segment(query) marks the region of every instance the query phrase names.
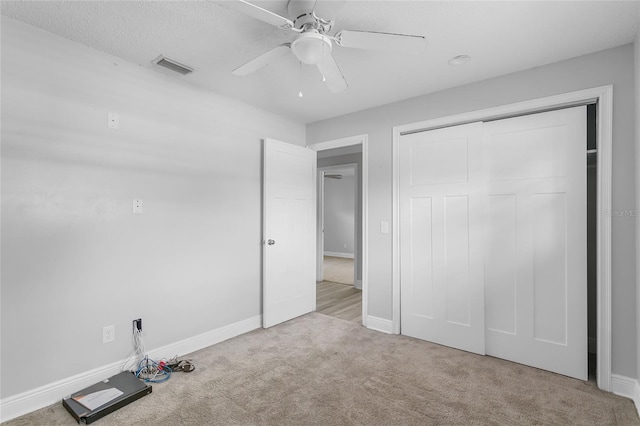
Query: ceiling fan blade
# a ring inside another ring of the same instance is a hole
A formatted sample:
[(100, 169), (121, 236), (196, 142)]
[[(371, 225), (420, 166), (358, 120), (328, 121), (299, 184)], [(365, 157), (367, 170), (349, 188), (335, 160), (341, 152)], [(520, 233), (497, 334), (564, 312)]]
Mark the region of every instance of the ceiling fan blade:
[(427, 39), (423, 36), (387, 33), (343, 30), (338, 33), (334, 38), (337, 44), (343, 47), (376, 50), (388, 50), (411, 54), (418, 54), (427, 47)]
[(224, 2), (224, 6), (237, 11), (253, 18), (283, 29), (294, 29), (294, 25), (292, 21), (286, 18), (248, 2), (244, 0), (236, 0)]
[(236, 75), (243, 76), (251, 74), (259, 69), (268, 65), (275, 60), (279, 58), (290, 51), (290, 43), (285, 43), (263, 54), (249, 62), (235, 69), (232, 73)]
[(330, 52), (327, 52), (317, 66), (319, 70), (325, 79), (330, 91), (334, 93), (338, 93), (347, 89), (348, 85), (338, 66)]
[(316, 0), (313, 9), (313, 13), (318, 17), (324, 20), (331, 21), (337, 16), (344, 6), (347, 0)]

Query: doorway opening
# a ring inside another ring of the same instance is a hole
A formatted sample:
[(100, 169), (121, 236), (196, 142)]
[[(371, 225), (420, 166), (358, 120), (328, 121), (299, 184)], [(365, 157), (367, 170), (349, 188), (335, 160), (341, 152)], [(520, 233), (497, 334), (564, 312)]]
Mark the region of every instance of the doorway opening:
[(358, 257), (356, 225), (361, 219), (358, 207), (358, 162), (321, 167), (325, 163), (345, 162), (351, 159), (361, 161), (361, 152), (334, 155), (326, 151), (318, 154), (318, 223), (321, 228), (319, 249), (322, 253), (322, 269), (317, 278), (317, 291), (316, 308), (317, 312), (355, 322), (362, 323), (362, 287), (356, 266), (356, 257)]
[(361, 135), (353, 137), (320, 143), (307, 146), (317, 152), (318, 186), (316, 281), (316, 312), (367, 325), (367, 246), (366, 242), (367, 216), (367, 135)]

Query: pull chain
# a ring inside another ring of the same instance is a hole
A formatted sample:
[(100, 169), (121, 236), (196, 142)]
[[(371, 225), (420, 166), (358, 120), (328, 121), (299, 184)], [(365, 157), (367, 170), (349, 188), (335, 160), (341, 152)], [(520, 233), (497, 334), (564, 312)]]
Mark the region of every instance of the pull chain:
[(300, 60), (299, 65), (299, 85), (300, 89), (298, 95), (299, 98), (303, 98), (302, 85), (302, 63)]

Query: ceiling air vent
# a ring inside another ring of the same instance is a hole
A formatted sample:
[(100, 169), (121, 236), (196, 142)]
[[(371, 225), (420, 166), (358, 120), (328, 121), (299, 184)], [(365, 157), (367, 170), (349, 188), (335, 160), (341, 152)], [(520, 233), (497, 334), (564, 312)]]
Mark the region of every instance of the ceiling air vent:
[(152, 62), (167, 69), (185, 75), (193, 72), (193, 69), (178, 62), (171, 59), (165, 57), (161, 55)]

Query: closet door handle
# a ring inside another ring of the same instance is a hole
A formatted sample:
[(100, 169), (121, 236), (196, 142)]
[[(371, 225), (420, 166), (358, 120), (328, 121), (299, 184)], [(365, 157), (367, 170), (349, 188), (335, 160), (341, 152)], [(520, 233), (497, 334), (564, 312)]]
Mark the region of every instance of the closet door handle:
[(270, 238), (267, 242), (268, 246), (269, 244), (270, 246), (275, 244), (275, 240), (271, 239)]

